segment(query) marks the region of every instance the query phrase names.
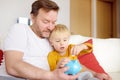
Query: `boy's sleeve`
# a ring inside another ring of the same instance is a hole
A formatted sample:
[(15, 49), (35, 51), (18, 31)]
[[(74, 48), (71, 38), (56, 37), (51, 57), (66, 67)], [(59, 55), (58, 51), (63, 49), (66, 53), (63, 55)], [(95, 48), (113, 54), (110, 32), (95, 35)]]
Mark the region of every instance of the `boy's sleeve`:
[(92, 52), (93, 48), (92, 44), (91, 39), (83, 43), (84, 44), (89, 48), (87, 49), (83, 50), (78, 54), (81, 56), (85, 54), (88, 54)]
[(47, 59), (48, 57), (48, 63), (51, 71), (54, 71), (52, 70), (56, 69), (57, 61), (56, 62), (56, 57), (53, 52), (51, 52), (49, 53)]

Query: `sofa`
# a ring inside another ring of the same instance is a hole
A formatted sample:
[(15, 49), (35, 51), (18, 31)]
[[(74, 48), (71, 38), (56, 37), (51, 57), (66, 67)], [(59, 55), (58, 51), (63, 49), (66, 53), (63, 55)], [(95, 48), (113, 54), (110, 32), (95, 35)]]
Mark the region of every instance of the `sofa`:
[[(120, 78), (120, 57), (119, 59), (120, 53), (120, 38), (109, 38), (105, 39), (97, 38), (89, 37), (78, 35), (72, 35), (70, 41), (70, 43), (77, 44), (83, 43), (87, 41), (92, 40), (91, 45), (92, 43), (93, 48), (92, 53), (89, 54), (90, 58), (89, 56), (88, 60), (91, 61), (91, 62), (88, 62), (93, 65), (90, 67), (94, 69), (98, 72), (104, 72), (108, 74), (112, 77), (112, 80), (119, 80)], [(99, 62), (98, 63), (92, 64), (92, 62), (94, 62), (93, 60), (97, 59), (96, 60)], [(1, 57), (0, 58), (1, 59), (3, 58), (1, 58), (2, 56), (2, 52), (0, 52)], [(93, 59), (91, 58), (95, 58), (95, 59), (91, 60)], [(95, 66), (98, 65), (98, 67)]]
[(108, 39), (96, 38), (89, 37), (78, 35), (72, 35), (71, 38), (70, 43), (79, 44), (77, 43), (82, 43), (90, 39), (94, 40), (93, 41), (93, 53), (100, 65), (104, 70), (105, 72), (109, 74), (112, 78), (112, 80), (120, 80), (120, 57), (119, 59), (120, 55), (120, 38), (106, 38)]

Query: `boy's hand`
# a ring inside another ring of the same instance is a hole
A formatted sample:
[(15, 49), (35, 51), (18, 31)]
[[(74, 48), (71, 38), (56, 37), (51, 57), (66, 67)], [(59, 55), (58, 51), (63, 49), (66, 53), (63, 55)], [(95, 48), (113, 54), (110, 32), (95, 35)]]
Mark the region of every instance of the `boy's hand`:
[(57, 67), (57, 68), (61, 68), (65, 67), (65, 63), (66, 64), (71, 60), (68, 58), (63, 58), (58, 62)]
[(84, 44), (78, 44), (80, 45), (76, 45), (72, 47), (71, 52), (72, 55), (78, 55), (82, 50), (87, 49), (89, 48)]
[(54, 79), (55, 80), (75, 80), (77, 77), (78, 79), (79, 73), (75, 75), (68, 75), (64, 73), (70, 68), (64, 65), (67, 64), (70, 60), (69, 56), (68, 58), (63, 58), (58, 62), (57, 67), (53, 72), (54, 77), (53, 75)]

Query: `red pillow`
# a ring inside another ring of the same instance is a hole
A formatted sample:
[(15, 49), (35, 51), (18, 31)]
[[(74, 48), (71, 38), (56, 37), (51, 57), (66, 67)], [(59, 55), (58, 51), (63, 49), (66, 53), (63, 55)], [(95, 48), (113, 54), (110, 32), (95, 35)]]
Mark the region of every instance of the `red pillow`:
[[(100, 65), (93, 53), (93, 51), (92, 51), (87, 54), (83, 55), (79, 55), (78, 58), (81, 64), (85, 65), (86, 67), (96, 72), (101, 73), (106, 73), (102, 67)], [(93, 42), (92, 39), (90, 39), (84, 43), (90, 43), (92, 46)]]
[(0, 65), (1, 65), (3, 57), (3, 52), (4, 51), (0, 50)]

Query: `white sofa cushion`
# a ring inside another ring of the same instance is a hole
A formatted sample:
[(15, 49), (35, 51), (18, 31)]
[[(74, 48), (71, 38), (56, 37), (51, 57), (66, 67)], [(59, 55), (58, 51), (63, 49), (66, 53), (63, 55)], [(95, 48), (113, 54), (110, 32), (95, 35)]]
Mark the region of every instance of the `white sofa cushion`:
[(120, 39), (110, 38), (112, 39), (103, 39), (93, 38), (93, 52), (101, 65), (107, 72), (116, 72), (120, 71), (120, 57), (119, 59), (120, 53)]
[(77, 44), (82, 43), (90, 39), (92, 37), (87, 37), (79, 35), (71, 35), (69, 43)]

